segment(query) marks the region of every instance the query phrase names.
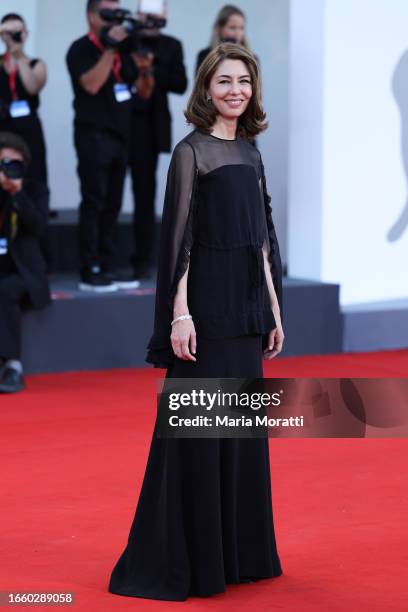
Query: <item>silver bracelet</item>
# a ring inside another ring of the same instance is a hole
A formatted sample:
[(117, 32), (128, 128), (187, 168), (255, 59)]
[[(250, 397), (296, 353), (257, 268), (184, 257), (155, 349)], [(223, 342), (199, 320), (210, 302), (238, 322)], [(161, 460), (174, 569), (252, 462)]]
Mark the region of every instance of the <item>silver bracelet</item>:
[(192, 315), (188, 314), (184, 315), (181, 315), (174, 319), (171, 323), (172, 326), (176, 321), (183, 320), (192, 319)]

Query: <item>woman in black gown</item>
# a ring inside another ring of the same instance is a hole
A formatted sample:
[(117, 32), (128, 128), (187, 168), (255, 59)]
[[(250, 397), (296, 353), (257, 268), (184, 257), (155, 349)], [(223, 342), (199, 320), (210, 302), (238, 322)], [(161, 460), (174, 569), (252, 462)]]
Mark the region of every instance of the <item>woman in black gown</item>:
[[(241, 46), (225, 43), (213, 50), (201, 65), (186, 113), (187, 120), (196, 127), (175, 148), (169, 168), (163, 214), (156, 296), (154, 332), (148, 346), (147, 362), (167, 369), (166, 378), (215, 377), (263, 377), (262, 358), (271, 359), (281, 351), (284, 337), (281, 320), (282, 294), (282, 267), (260, 153), (249, 141), (267, 126), (261, 104), (258, 68), (253, 55)], [(226, 584), (279, 576), (282, 572), (275, 539), (272, 505), (268, 438), (158, 438), (156, 420), (145, 474), (127, 545), (113, 569), (108, 590), (115, 594), (165, 600), (183, 601), (189, 596), (207, 596), (226, 591)]]

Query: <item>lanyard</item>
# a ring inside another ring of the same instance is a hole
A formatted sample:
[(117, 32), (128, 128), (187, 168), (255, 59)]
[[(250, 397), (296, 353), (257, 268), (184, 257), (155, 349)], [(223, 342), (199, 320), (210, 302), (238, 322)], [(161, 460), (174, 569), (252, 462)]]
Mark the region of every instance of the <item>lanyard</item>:
[[(9, 86), (13, 101), (17, 100), (18, 98), (16, 82), (18, 70), (18, 66), (15, 66), (13, 70), (9, 73)], [(4, 64), (7, 65), (10, 59), (10, 55), (7, 52), (4, 56), (3, 61), (4, 59)]]
[[(121, 74), (122, 60), (119, 52), (115, 51), (113, 64), (112, 68), (115, 78), (117, 82), (122, 82)], [(102, 52), (106, 49), (99, 39), (91, 32), (89, 32), (88, 35), (89, 40)]]

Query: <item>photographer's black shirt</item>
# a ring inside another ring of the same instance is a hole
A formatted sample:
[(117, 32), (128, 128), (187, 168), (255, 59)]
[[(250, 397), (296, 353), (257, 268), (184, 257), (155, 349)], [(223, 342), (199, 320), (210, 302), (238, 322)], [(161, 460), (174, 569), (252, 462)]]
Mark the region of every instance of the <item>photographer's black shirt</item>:
[[(14, 88), (14, 92), (11, 87), (12, 80), (6, 70), (4, 65), (5, 55), (0, 55), (0, 101), (1, 110), (0, 108), (1, 119), (12, 119), (8, 111), (13, 100), (24, 100), (28, 102), (32, 114), (35, 114), (39, 106), (39, 95), (37, 94), (31, 95), (26, 88), (21, 78), (20, 71), (18, 70), (15, 77)], [(39, 59), (31, 59), (29, 63), (31, 69), (38, 63)]]
[[(0, 230), (0, 278), (13, 274), (17, 273), (17, 269), (9, 250), (9, 237), (5, 235), (5, 233)], [(8, 245), (8, 249), (6, 253), (3, 252), (3, 246), (5, 239)]]
[[(10, 238), (11, 234), (10, 227), (10, 203), (8, 194), (0, 187), (0, 278), (12, 274), (17, 273), (17, 269), (10, 252), (10, 244), (11, 242)], [(5, 244), (8, 247), (5, 249)]]
[[(18, 273), (16, 266), (11, 256), (9, 251), (4, 255), (0, 250), (0, 278), (4, 277), (9, 275)], [(0, 240), (2, 239), (1, 232), (0, 234)]]
[[(71, 46), (67, 54), (66, 59), (73, 86), (74, 94), (75, 126), (92, 126), (115, 133), (124, 140), (128, 139), (130, 131), (129, 127), (132, 108), (132, 100), (118, 102), (115, 97), (114, 86), (117, 81), (112, 70), (108, 79), (97, 94), (93, 95), (86, 92), (79, 83), (80, 76), (91, 69), (98, 61), (103, 52), (86, 35), (75, 41)], [(122, 65), (120, 74), (123, 80), (131, 88), (138, 75), (137, 67), (129, 54), (121, 52)]]

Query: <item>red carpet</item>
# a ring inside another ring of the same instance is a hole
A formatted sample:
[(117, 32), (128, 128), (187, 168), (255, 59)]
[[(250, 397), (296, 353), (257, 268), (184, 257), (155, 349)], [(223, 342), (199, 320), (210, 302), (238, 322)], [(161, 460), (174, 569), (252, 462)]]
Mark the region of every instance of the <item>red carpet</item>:
[[(266, 610), (345, 612), (364, 609), (376, 611), (408, 611), (407, 577), (408, 559), (407, 517), (408, 513), (408, 480), (407, 439), (282, 439), (270, 440), (274, 512), (278, 546), (284, 574), (278, 578), (247, 585), (228, 586), (225, 594), (205, 599), (191, 599), (180, 604), (115, 596), (106, 591), (110, 572), (125, 543), (138, 498), (155, 416), (156, 380), (165, 370), (144, 369), (29, 376), (27, 392), (11, 397), (1, 396), (2, 537), (0, 591), (76, 592), (76, 610), (94, 611), (183, 609), (190, 610)], [(265, 376), (300, 377), (404, 377), (408, 375), (408, 351), (277, 359), (265, 363)]]

